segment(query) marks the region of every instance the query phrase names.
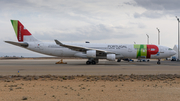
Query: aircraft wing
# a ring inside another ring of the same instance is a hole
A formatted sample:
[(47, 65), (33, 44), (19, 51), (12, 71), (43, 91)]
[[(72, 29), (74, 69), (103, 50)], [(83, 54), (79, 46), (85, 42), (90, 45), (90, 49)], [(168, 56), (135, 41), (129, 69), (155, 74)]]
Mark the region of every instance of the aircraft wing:
[(56, 43), (58, 45), (71, 49), (76, 51), (85, 52), (88, 50), (96, 50), (97, 53), (102, 53), (109, 54), (107, 53), (111, 54), (109, 53), (114, 54), (115, 54), (115, 53), (103, 50), (96, 49), (92, 48), (84, 47), (72, 45), (68, 45), (64, 44), (57, 40), (54, 40)]

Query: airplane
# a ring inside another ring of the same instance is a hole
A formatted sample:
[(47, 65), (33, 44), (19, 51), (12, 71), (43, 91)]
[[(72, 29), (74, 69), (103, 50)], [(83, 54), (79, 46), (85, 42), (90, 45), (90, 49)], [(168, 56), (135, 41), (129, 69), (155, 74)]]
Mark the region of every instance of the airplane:
[(4, 41), (7, 43), (22, 47), (29, 50), (40, 53), (53, 56), (64, 57), (76, 57), (87, 58), (86, 64), (88, 65), (92, 64), (93, 65), (97, 64), (99, 61), (99, 59), (106, 59), (110, 61), (114, 61), (121, 62), (121, 59), (139, 59), (143, 58), (152, 59), (158, 59), (157, 64), (160, 64), (160, 59), (169, 57), (175, 54), (176, 54), (176, 52), (170, 48), (165, 46), (149, 44), (103, 44), (85, 43), (63, 43), (56, 39), (52, 42), (44, 42), (40, 41), (33, 37), (33, 36), (24, 26), (19, 20), (11, 20), (11, 22), (18, 40), (18, 42), (8, 41)]

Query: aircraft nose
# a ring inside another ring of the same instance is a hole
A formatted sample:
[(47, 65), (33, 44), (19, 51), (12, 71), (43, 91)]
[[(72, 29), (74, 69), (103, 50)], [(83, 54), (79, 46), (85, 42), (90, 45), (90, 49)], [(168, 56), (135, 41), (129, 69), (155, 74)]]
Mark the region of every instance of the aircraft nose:
[(176, 53), (175, 49), (174, 51), (173, 49), (171, 52), (171, 55), (175, 55)]

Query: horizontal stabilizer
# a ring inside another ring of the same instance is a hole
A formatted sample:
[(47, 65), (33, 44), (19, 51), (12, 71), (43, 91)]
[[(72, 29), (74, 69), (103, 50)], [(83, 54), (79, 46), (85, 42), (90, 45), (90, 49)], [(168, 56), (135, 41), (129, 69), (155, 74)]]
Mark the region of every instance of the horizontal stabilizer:
[(24, 47), (24, 48), (28, 47), (28, 43), (26, 42), (16, 42), (8, 41), (4, 41), (7, 43), (12, 44), (17, 46)]

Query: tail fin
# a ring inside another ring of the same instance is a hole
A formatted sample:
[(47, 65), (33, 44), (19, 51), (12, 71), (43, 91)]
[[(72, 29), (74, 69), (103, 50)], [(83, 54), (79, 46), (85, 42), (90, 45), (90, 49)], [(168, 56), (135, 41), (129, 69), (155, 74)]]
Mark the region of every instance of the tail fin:
[(28, 41), (26, 42), (33, 41), (38, 41), (38, 40), (34, 38), (30, 32), (22, 25), (20, 21), (16, 20), (11, 20), (12, 25), (14, 29), (16, 35), (19, 42), (24, 42)]

